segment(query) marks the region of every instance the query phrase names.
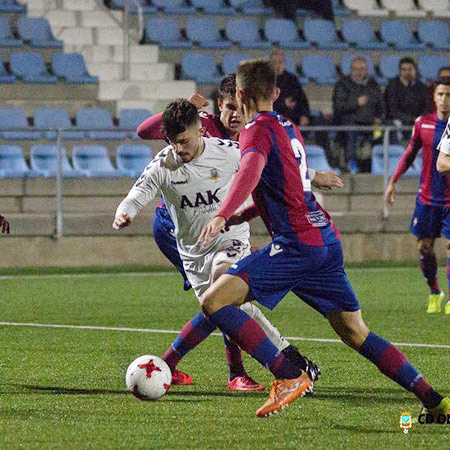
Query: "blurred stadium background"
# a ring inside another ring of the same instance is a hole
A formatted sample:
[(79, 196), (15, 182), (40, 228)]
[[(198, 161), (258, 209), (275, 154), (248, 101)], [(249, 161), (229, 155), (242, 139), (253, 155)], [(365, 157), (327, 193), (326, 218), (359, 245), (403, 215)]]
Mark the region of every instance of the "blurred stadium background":
[[(314, 114), (329, 116), (332, 112), (332, 90), (339, 78), (348, 73), (351, 59), (356, 55), (365, 56), (370, 73), (382, 87), (398, 73), (398, 61), (406, 55), (417, 60), (422, 81), (429, 84), (441, 67), (449, 65), (450, 31), (450, 2), (446, 0), (333, 0), (334, 21), (324, 20), (313, 11), (299, 10), (294, 21), (275, 16), (272, 8), (261, 0), (111, 0), (0, 0), (0, 211), (11, 223), (12, 235), (2, 238), (0, 267), (121, 265), (168, 265), (150, 237), (154, 202), (122, 236), (113, 232), (111, 225), (116, 207), (146, 163), (165, 143), (140, 141), (133, 130), (146, 117), (163, 109), (170, 100), (198, 92), (212, 99), (221, 76), (235, 70), (239, 61), (251, 57), (268, 57), (272, 48), (286, 49), (287, 69), (299, 78)], [(371, 173), (345, 173), (345, 190), (318, 194), (344, 234), (347, 261), (395, 260), (402, 261), (417, 259), (415, 240), (407, 231), (417, 188), (419, 162), (398, 185), (399, 191), (395, 209), (389, 214), (383, 210), (383, 188), (405, 145), (390, 146), (381, 136), (380, 144), (372, 149)], [(317, 145), (314, 133), (310, 133), (307, 140), (311, 167), (321, 169), (330, 168), (323, 149)], [(267, 239), (262, 224), (256, 221), (253, 225), (253, 244), (260, 245)], [(62, 182), (58, 191), (56, 172), (58, 147), (62, 149)], [(330, 127), (329, 135), (332, 141), (335, 133)]]

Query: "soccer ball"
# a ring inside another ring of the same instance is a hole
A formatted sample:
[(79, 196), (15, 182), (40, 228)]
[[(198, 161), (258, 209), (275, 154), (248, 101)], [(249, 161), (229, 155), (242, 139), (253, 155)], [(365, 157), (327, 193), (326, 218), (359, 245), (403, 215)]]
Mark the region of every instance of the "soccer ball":
[(172, 378), (171, 370), (165, 361), (158, 357), (153, 355), (143, 355), (132, 362), (129, 366), (126, 373), (126, 384), (129, 391), (135, 396), (141, 400), (156, 400), (165, 394), (170, 387)]

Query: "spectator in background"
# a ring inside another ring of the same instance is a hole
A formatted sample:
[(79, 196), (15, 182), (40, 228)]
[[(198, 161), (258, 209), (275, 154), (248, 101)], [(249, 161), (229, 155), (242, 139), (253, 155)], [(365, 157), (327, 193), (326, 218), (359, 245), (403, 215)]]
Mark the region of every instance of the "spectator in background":
[[(352, 60), (349, 76), (343, 78), (336, 84), (333, 94), (333, 112), (335, 124), (340, 125), (380, 125), (384, 114), (384, 103), (379, 84), (372, 78), (368, 78), (367, 63), (363, 57), (357, 57)], [(343, 149), (341, 161), (341, 169), (348, 172), (351, 161), (357, 164), (360, 171), (369, 172), (371, 163), (371, 153), (373, 141), (373, 133), (367, 132), (339, 132), (336, 141)]]
[(268, 0), (269, 4), (274, 8), (275, 12), (284, 17), (291, 20), (296, 21), (297, 15), (297, 8), (313, 11), (324, 19), (334, 21), (334, 15), (332, 1), (330, 0), (313, 0), (315, 1), (307, 0)]
[(0, 215), (0, 224), (1, 232), (4, 234), (10, 234), (10, 225), (9, 223), (4, 216)]
[[(399, 76), (390, 80), (385, 91), (386, 117), (389, 122), (393, 123), (397, 126), (408, 125), (413, 125), (415, 121), (416, 117), (423, 115), (427, 110), (427, 99), (428, 101), (427, 87), (419, 80), (417, 65), (413, 58), (405, 57), (400, 60), (399, 65)], [(400, 133), (399, 139), (404, 137), (405, 133)]]
[[(427, 86), (427, 110), (430, 111), (434, 111), (436, 110), (436, 106), (434, 100), (434, 93), (435, 89), (434, 80), (431, 80), (429, 84)], [(438, 79), (446, 77), (450, 77), (450, 66), (444, 66), (446, 67), (441, 67), (436, 78)]]

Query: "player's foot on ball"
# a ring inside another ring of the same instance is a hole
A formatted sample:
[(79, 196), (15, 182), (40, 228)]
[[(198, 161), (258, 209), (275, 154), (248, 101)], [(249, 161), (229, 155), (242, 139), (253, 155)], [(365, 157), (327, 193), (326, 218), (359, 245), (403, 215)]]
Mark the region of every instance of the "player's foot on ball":
[(172, 385), (192, 385), (193, 383), (193, 378), (189, 375), (186, 373), (179, 371), (175, 369), (172, 374)]
[(305, 395), (308, 391), (312, 389), (313, 384), (306, 372), (302, 371), (299, 377), (291, 379), (276, 380), (272, 383), (269, 398), (265, 404), (256, 411), (256, 415), (262, 418), (277, 413), (282, 409), (283, 409), (296, 399)]
[(241, 376), (237, 376), (231, 380), (228, 380), (228, 389), (234, 391), (261, 391), (265, 389), (265, 386), (259, 384), (254, 380), (246, 373)]
[(442, 292), (438, 294), (430, 294), (428, 297), (428, 306), (427, 313), (440, 313), (441, 311), (441, 304), (445, 297), (445, 296), (444, 292)]
[(428, 409), (422, 406), (421, 407), (419, 411), (419, 415), (422, 414), (428, 414), (432, 415), (434, 419), (437, 419), (439, 415), (450, 415), (450, 398), (448, 397), (444, 397), (436, 408)]
[(447, 301), (447, 302), (445, 306), (445, 313), (446, 315), (450, 315), (450, 301)]

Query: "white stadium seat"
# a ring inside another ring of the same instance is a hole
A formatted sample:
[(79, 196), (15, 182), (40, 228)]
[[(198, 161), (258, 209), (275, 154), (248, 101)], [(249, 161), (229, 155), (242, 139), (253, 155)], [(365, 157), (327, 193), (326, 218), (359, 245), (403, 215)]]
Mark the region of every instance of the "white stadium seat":
[(419, 0), (419, 4), (421, 8), (427, 11), (431, 11), (435, 17), (450, 17), (450, 0)]
[(382, 4), (384, 8), (390, 11), (394, 11), (397, 16), (406, 17), (426, 17), (426, 11), (417, 8), (413, 0), (382, 0)]
[(385, 9), (380, 9), (377, 4), (376, 0), (344, 0), (345, 6), (349, 9), (356, 10), (360, 16), (378, 16), (382, 17), (384, 16), (388, 16), (389, 12)]

